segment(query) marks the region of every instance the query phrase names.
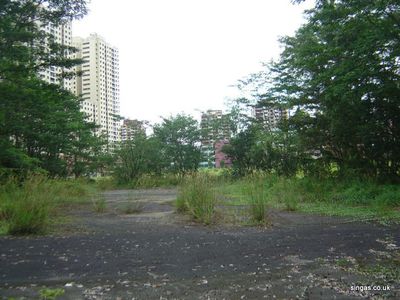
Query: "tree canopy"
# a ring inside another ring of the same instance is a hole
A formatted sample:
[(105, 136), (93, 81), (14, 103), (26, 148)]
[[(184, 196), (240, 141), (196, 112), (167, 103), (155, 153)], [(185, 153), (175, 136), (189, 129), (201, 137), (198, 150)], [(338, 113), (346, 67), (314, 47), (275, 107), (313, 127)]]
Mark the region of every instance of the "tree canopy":
[(299, 137), (297, 145), (298, 151), (311, 155), (317, 151), (322, 154), (320, 162), (324, 164), (335, 164), (341, 171), (352, 170), (367, 176), (390, 179), (399, 178), (400, 158), (400, 77), (400, 2), (393, 0), (348, 0), (344, 1), (332, 0), (322, 0), (316, 2), (315, 8), (307, 12), (307, 22), (299, 28), (294, 36), (282, 38), (283, 51), (278, 61), (269, 64), (267, 70), (262, 73), (251, 76), (244, 84), (258, 84), (255, 89), (258, 98), (271, 104), (286, 108), (290, 111), (289, 124)]
[[(72, 59), (68, 56), (74, 49), (65, 45), (57, 44), (53, 36), (44, 30), (44, 26), (48, 24), (59, 25), (73, 19), (79, 18), (86, 14), (86, 1), (53, 0), (45, 1), (32, 0), (28, 1), (8, 1), (0, 1), (0, 164), (0, 169), (4, 171), (23, 171), (37, 169), (46, 170), (50, 176), (65, 176), (70, 174), (81, 175), (93, 171), (89, 166), (96, 158), (103, 143), (93, 133), (95, 125), (85, 121), (85, 116), (80, 110), (80, 99), (59, 85), (47, 83), (38, 77), (38, 72), (51, 66), (69, 70), (81, 61)], [(71, 76), (71, 72), (65, 71), (62, 75)]]
[(200, 131), (198, 122), (190, 116), (179, 114), (176, 116), (168, 118), (164, 118), (162, 123), (154, 125), (154, 137), (160, 142), (163, 153), (167, 159), (171, 170), (179, 174), (184, 174), (190, 171), (196, 170), (198, 167), (201, 159), (201, 155), (199, 147), (200, 139)]

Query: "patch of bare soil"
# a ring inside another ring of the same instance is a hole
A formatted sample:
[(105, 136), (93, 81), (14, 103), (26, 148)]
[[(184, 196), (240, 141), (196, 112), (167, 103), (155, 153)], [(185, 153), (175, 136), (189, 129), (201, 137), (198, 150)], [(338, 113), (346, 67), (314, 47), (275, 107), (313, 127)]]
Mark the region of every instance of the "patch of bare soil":
[(223, 225), (207, 227), (192, 222), (185, 217), (175, 213), (171, 202), (177, 197), (174, 189), (122, 190), (103, 193), (107, 207), (106, 213), (98, 214), (88, 207), (69, 213), (75, 222), (69, 225), (68, 233), (49, 236), (23, 238), (7, 237), (0, 238), (0, 299), (40, 299), (40, 291), (51, 291), (57, 288), (65, 292), (56, 299), (400, 299), (400, 276), (396, 268), (400, 266), (400, 226), (386, 227), (373, 224), (351, 222), (341, 219), (281, 212), (270, 212), (273, 226), (265, 228)]

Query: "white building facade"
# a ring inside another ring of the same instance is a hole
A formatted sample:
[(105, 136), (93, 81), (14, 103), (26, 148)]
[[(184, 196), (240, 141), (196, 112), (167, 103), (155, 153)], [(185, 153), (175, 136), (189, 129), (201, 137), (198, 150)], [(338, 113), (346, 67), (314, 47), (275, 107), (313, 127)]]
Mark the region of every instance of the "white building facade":
[(252, 115), (255, 118), (263, 124), (265, 128), (269, 130), (273, 130), (277, 129), (279, 122), (284, 119), (287, 119), (288, 115), (288, 114), (287, 110), (279, 108), (267, 107), (253, 107)]
[(120, 141), (120, 122), (118, 117), (120, 113), (119, 86), (119, 56), (118, 49), (107, 43), (103, 38), (96, 34), (92, 34), (87, 38), (73, 37), (73, 46), (80, 50), (75, 54), (76, 58), (80, 58), (84, 61), (82, 65), (77, 67), (77, 71), (82, 71), (82, 76), (77, 76), (75, 80), (71, 85), (77, 95), (81, 95), (83, 100), (80, 108), (87, 114), (87, 120), (95, 123), (100, 126), (98, 134), (102, 134), (107, 138), (109, 149), (113, 150), (116, 143)]
[[(107, 140), (107, 149), (112, 151), (116, 143), (121, 140), (121, 133), (119, 116), (120, 112), (119, 87), (119, 56), (118, 49), (107, 43), (102, 37), (97, 34), (91, 34), (88, 38), (73, 37), (71, 22), (57, 25), (51, 23), (45, 24), (38, 24), (43, 31), (52, 36), (41, 42), (41, 46), (49, 49), (50, 42), (69, 47), (73, 46), (78, 50), (74, 53), (64, 50), (65, 55), (70, 58), (77, 58), (83, 60), (83, 64), (76, 66), (73, 70), (52, 66), (44, 68), (39, 71), (39, 77), (46, 82), (59, 85), (77, 95), (82, 97), (81, 109), (86, 115), (86, 120), (94, 123), (100, 127), (95, 134), (104, 136)], [(82, 76), (76, 76), (70, 79), (61, 78), (63, 73), (72, 71), (77, 72), (82, 72)]]
[[(58, 25), (51, 23), (44, 24), (38, 23), (38, 26), (45, 32), (51, 36), (51, 38), (49, 37), (45, 40), (41, 42), (41, 46), (44, 46), (47, 51), (49, 51), (50, 43), (53, 42), (63, 46), (70, 47), (72, 44), (72, 29), (71, 22), (66, 22), (66, 23)], [(70, 70), (61, 67), (51, 66), (46, 68), (39, 70), (39, 77), (43, 80), (49, 83), (54, 84), (60, 85), (66, 89), (74, 92), (72, 85), (73, 79), (63, 79), (62, 76), (63, 72), (69, 72)], [(68, 57), (70, 57), (70, 54), (68, 50), (64, 50), (64, 54)], [(49, 40), (53, 38), (53, 41)]]

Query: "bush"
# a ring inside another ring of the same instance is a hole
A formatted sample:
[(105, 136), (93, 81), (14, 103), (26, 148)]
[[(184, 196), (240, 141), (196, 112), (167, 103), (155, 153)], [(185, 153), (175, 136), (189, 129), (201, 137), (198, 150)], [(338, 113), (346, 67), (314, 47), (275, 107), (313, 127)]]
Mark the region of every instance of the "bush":
[(178, 197), (176, 203), (177, 210), (181, 212), (187, 212), (191, 215), (197, 220), (205, 224), (210, 224), (215, 210), (216, 197), (212, 187), (212, 182), (209, 177), (205, 174), (194, 174), (186, 177), (181, 185), (180, 184)]

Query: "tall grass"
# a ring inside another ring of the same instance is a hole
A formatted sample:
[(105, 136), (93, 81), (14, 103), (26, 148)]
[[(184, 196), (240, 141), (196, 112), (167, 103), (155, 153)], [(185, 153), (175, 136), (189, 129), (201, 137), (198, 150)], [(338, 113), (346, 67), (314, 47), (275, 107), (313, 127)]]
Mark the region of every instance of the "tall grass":
[(205, 174), (198, 173), (187, 177), (183, 181), (183, 183), (179, 187), (179, 191), (176, 203), (177, 210), (180, 212), (187, 212), (195, 219), (205, 224), (211, 224), (215, 209), (216, 199), (215, 193), (213, 189), (213, 181)]
[(243, 190), (246, 196), (248, 203), (250, 207), (249, 208), (250, 216), (253, 221), (257, 223), (265, 223), (267, 220), (267, 194), (266, 194), (268, 182), (264, 176), (260, 174), (253, 174), (246, 178), (246, 183)]
[(144, 188), (165, 187), (175, 187), (181, 183), (182, 181), (182, 177), (176, 174), (170, 173), (165, 173), (167, 174), (155, 175), (147, 174), (140, 176), (136, 182), (131, 183), (130, 187), (135, 188)]
[(264, 201), (274, 208), (290, 211), (298, 211), (338, 216), (353, 217), (357, 219), (368, 219), (386, 222), (391, 220), (396, 221), (400, 220), (400, 185), (386, 184), (352, 178), (340, 179), (332, 178), (318, 179), (310, 177), (294, 177), (288, 178), (265, 174), (253, 174), (245, 178), (224, 186), (224, 193), (236, 200), (232, 203), (249, 205), (253, 209), (252, 215), (255, 220), (261, 220)]
[(88, 184), (83, 181), (72, 181), (50, 180), (43, 176), (30, 176), (22, 183), (14, 178), (10, 179), (0, 186), (0, 231), (3, 233), (17, 235), (36, 234), (43, 233), (47, 230), (52, 218), (56, 215), (57, 208), (74, 203), (81, 203), (86, 201), (87, 197), (91, 192)]

